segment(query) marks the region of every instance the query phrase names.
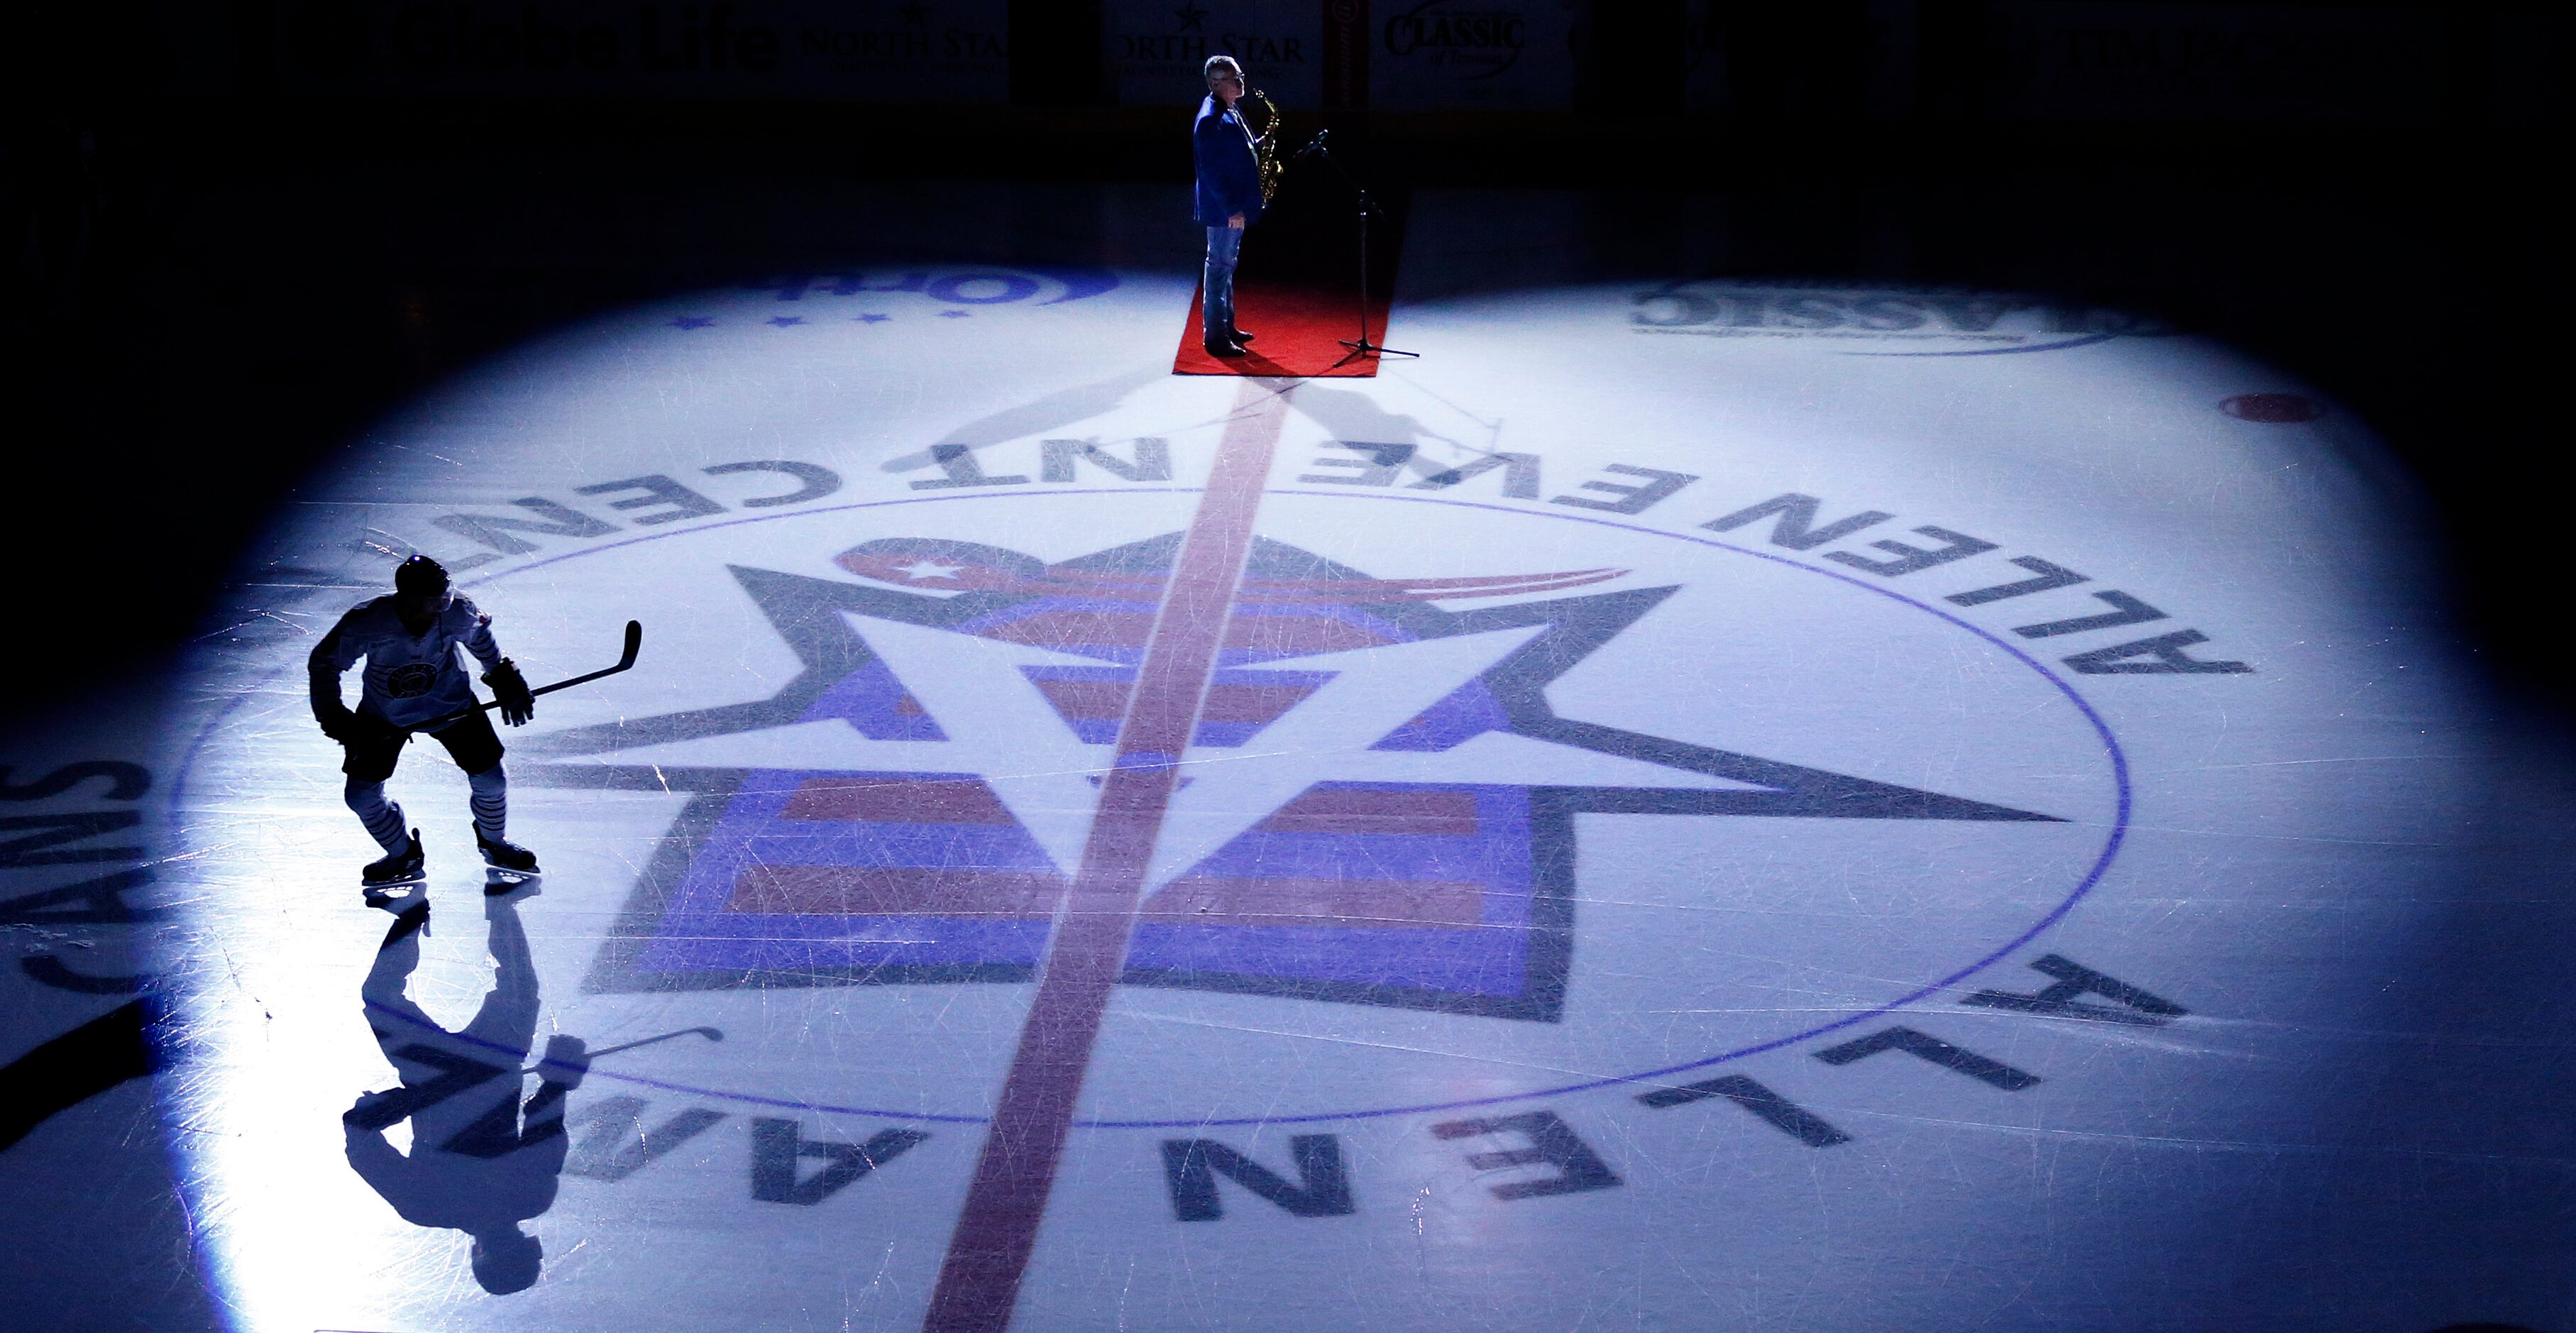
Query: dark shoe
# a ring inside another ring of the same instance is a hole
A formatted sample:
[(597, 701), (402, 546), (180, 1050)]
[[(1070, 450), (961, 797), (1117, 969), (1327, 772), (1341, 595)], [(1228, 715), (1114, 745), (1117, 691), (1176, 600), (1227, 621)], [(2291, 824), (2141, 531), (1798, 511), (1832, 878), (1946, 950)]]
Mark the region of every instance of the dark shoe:
[(1232, 343), (1209, 340), (1202, 345), (1209, 356), (1226, 359), (1240, 358), (1246, 355), (1245, 348)]
[(1230, 340), (1239, 344), (1248, 344), (1254, 340), (1255, 335), (1240, 329), (1229, 329), (1226, 334)]
[(362, 871), (362, 884), (368, 886), (394, 884), (421, 879), (425, 871), (425, 858), (416, 830), (411, 830), (406, 848), (402, 851), (389, 854), (365, 866)]
[(483, 858), (488, 866), (521, 874), (539, 874), (537, 859), (531, 851), (505, 840), (485, 839), (478, 832), (477, 841)]

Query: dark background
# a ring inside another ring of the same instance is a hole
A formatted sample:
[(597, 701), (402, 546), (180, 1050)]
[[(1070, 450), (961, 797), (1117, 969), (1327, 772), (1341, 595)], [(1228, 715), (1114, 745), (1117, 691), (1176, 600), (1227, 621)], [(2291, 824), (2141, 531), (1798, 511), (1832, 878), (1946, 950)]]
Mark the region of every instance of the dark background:
[[(1008, 99), (933, 107), (806, 99), (317, 93), (298, 85), (295, 64), (324, 5), (209, 0), (190, 18), (224, 50), (178, 42), (163, 8), (55, 0), (7, 17), (6, 160), (0, 160), (0, 363), (6, 363), (8, 519), (0, 545), (19, 611), (3, 709), (35, 710), (106, 674), (150, 669), (205, 626), (201, 607), (297, 480), (432, 381), (563, 321), (635, 298), (844, 259), (817, 190), (928, 180), (1022, 181), (1041, 202), (1087, 185), (1188, 180), (1187, 88), (1169, 109), (1109, 105), (1096, 2), (1011, 3)], [(1572, 188), (1594, 192), (1572, 249), (1590, 277), (1789, 273), (2037, 291), (2138, 310), (2239, 346), (2318, 387), (2383, 432), (2429, 494), (2456, 612), (2508, 687), (2563, 708), (2576, 679), (2557, 643), (2568, 473), (2557, 392), (2571, 305), (2560, 208), (2568, 118), (2567, 23), (2535, 5), (2139, 5), (2159, 22), (2313, 29), (2330, 53), (2356, 15), (2412, 23), (2407, 68), (2330, 86), (2284, 74), (2280, 96), (2099, 105), (2038, 94), (2004, 35), (2034, 7), (1919, 0), (1891, 42), (1887, 0), (1734, 5), (1604, 1), (1589, 8), (1565, 105), (1508, 111), (1298, 110), (1292, 130), (1331, 126), (1347, 157), (1391, 197), (1442, 185)], [(1109, 262), (1059, 217), (976, 231), (974, 258)], [(1693, 102), (1685, 72), (1694, 60), (1722, 61), (1723, 93)], [(2392, 535), (2355, 530), (2317, 558), (2340, 559)]]

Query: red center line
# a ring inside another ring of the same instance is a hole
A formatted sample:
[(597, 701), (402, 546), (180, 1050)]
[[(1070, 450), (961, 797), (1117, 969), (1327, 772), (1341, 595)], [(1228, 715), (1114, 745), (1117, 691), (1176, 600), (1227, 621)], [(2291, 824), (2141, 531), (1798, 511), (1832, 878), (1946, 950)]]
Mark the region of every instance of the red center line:
[(1037, 988), (925, 1320), (924, 1333), (998, 1333), (1007, 1327), (1052, 1187), (1101, 1023), (1135, 924), (1148, 868), (1208, 686), (1253, 537), (1254, 521), (1285, 414), (1286, 393), (1275, 381), (1245, 380), (1221, 442), (1208, 486), (1181, 546), (1147, 645), (1079, 867), (1041, 965)]

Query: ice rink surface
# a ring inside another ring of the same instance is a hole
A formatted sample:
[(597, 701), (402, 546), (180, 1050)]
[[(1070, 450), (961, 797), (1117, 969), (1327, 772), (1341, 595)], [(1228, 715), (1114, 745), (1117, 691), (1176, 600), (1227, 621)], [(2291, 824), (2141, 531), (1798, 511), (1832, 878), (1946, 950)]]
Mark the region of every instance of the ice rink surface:
[[(2481, 1321), (2564, 1328), (2571, 1311), (2566, 759), (2499, 701), (2437, 605), (2427, 519), (2367, 428), (2303, 386), (2186, 332), (2011, 294), (1772, 281), (1550, 281), (1545, 201), (1421, 199), (1389, 340), (1424, 354), (1365, 381), (1220, 381), (1168, 373), (1191, 284), (1167, 270), (908, 263), (899, 256), (611, 313), (491, 363), (368, 433), (293, 498), (184, 667), (8, 740), (6, 881), (27, 1047), (149, 990), (161, 1072), (63, 1112), (0, 1161), (12, 1196), (79, 1200), (8, 1224), (14, 1287), (70, 1291), (192, 1251), (206, 1284), (135, 1282), (112, 1307), (144, 1326), (323, 1329), (2422, 1330)], [(435, 745), (412, 745), (391, 785), (427, 844), (426, 888), (371, 909), (355, 873), (377, 850), (341, 802), (337, 749), (311, 725), (303, 662), (320, 634), (414, 550), (442, 559), (537, 682), (606, 666), (628, 618), (646, 626), (636, 669), (545, 700), (509, 742), (510, 834), (543, 859), (538, 883), (487, 896), (458, 771)], [(563, 1037), (601, 1053), (583, 1078), (543, 1062)], [(540, 1269), (524, 1291), (468, 1235)]]

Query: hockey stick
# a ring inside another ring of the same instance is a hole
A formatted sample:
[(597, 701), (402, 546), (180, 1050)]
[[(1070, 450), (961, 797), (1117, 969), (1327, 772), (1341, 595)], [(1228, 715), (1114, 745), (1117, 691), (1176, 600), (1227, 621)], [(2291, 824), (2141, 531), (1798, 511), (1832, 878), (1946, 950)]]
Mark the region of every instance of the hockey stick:
[(712, 1027), (695, 1027), (667, 1033), (589, 1052), (589, 1056), (593, 1059), (684, 1036), (695, 1035), (702, 1036), (714, 1042), (721, 1042), (725, 1039), (722, 1030)]
[[(642, 630), (640, 622), (630, 620), (625, 627), (623, 651), (619, 661), (613, 666), (542, 686), (530, 691), (530, 698), (555, 692), (629, 670), (636, 662), (640, 649)], [(433, 732), (480, 711), (486, 711), (500, 707), (502, 701), (496, 699), (455, 711), (406, 730), (420, 732)]]

